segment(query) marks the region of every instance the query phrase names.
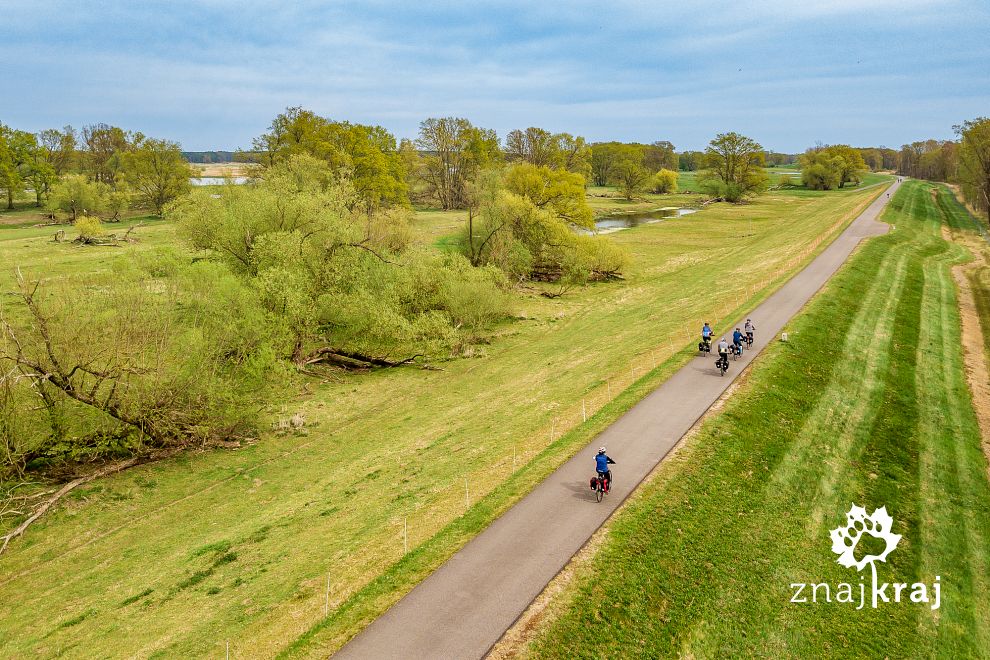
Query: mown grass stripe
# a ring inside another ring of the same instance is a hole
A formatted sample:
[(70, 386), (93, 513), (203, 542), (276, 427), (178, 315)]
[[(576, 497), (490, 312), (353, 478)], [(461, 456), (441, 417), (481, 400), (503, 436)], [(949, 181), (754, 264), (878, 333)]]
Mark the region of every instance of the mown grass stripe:
[[(569, 606), (531, 647), (535, 657), (719, 656), (872, 657), (987, 656), (989, 622), (975, 615), (987, 598), (978, 571), (985, 571), (987, 510), (990, 499), (971, 403), (962, 379), (957, 316), (947, 269), (959, 256), (938, 237), (939, 216), (927, 186), (912, 182), (903, 187), (886, 215), (898, 231), (868, 243), (793, 325), (793, 342), (773, 346), (721, 415), (707, 422), (696, 437), (612, 524), (609, 537), (583, 579), (567, 593)], [(864, 575), (838, 565), (829, 549), (828, 528), (842, 524), (852, 498), (868, 509), (886, 505), (903, 540), (880, 569), (880, 581), (931, 582), (937, 574), (968, 574), (972, 592), (952, 594), (958, 602), (934, 612), (923, 604), (903, 604), (859, 611), (839, 604), (797, 605), (789, 603), (788, 582), (855, 582)], [(833, 455), (845, 464), (838, 477), (829, 453), (838, 432), (849, 432), (848, 445)], [(848, 370), (860, 375), (874, 372), (876, 386), (843, 387)], [(821, 435), (809, 450), (795, 445), (816, 429)], [(848, 411), (860, 411), (864, 392), (871, 411), (850, 421)], [(872, 361), (874, 365), (850, 364), (849, 358)], [(820, 534), (813, 518), (824, 511)], [(788, 464), (787, 457), (800, 457), (800, 465)]]

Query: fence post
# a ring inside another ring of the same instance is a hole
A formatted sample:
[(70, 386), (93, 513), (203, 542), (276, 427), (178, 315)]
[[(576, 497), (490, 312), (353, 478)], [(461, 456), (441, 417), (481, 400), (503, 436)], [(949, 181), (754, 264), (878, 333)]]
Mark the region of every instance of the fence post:
[(407, 526), (408, 519), (407, 515), (404, 519), (403, 533), (404, 549), (404, 554), (408, 554), (408, 524)]
[(582, 412), (583, 422), (586, 422), (587, 420), (586, 406), (585, 399), (582, 399)]
[(470, 508), (469, 489), (468, 479), (466, 476), (465, 479), (465, 500), (466, 508)]

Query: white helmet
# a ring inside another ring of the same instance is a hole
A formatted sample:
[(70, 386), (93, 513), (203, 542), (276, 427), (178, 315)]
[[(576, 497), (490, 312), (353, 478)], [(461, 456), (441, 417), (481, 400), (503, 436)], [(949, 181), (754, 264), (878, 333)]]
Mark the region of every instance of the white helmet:
[(606, 447), (603, 446), (599, 448), (598, 453), (601, 454), (605, 454), (606, 452)]

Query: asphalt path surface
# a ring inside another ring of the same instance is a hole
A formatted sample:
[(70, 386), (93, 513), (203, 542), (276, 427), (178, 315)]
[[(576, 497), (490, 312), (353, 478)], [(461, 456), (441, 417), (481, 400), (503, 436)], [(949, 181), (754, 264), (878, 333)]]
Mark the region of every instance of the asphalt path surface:
[[(755, 309), (732, 326), (741, 328), (748, 316), (756, 326), (754, 346), (731, 364), (724, 378), (715, 367), (715, 353), (691, 361), (621, 417), (363, 631), (333, 656), (339, 659), (396, 660), (481, 659), (547, 585), (721, 395), (769, 342), (778, 340), (781, 329), (830, 278), (865, 237), (886, 233), (888, 227), (876, 219), (900, 184), (895, 181), (811, 263)], [(597, 503), (588, 481), (594, 474), (593, 457), (601, 444), (617, 462), (613, 467), (614, 487), (601, 504)]]

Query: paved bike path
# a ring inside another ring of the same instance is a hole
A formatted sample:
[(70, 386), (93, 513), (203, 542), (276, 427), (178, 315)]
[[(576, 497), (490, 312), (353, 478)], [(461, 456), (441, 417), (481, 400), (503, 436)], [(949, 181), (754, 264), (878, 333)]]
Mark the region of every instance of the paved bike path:
[[(642, 400), (470, 542), (338, 652), (334, 658), (380, 660), (393, 659), (454, 660), (482, 658), (560, 570), (719, 397), (745, 367), (832, 276), (864, 237), (886, 233), (888, 226), (875, 220), (900, 184), (896, 182), (876, 199), (845, 231), (810, 264), (748, 315), (757, 327), (755, 347), (731, 363), (727, 377), (719, 377), (714, 356), (694, 359)], [(617, 462), (613, 469), (615, 487), (600, 505), (587, 484), (593, 472), (593, 457), (599, 445), (606, 445)]]

